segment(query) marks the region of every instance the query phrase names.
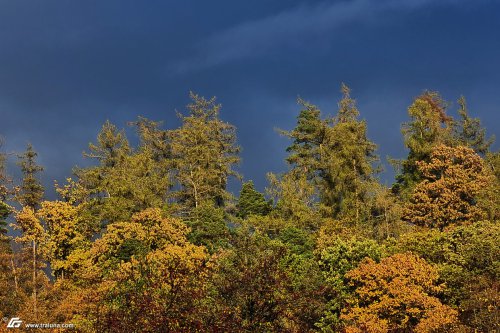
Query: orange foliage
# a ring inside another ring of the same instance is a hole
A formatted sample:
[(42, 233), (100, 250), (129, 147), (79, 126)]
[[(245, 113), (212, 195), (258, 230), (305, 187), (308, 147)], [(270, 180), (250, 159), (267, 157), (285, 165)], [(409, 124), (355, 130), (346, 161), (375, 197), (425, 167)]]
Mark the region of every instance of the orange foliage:
[(451, 308), (441, 303), (439, 299), (431, 295), (440, 291), (441, 287), (436, 285), (438, 274), (435, 268), (419, 257), (410, 253), (394, 255), (384, 259), (378, 264), (368, 257), (356, 268), (347, 273), (346, 277), (350, 280), (350, 285), (356, 287), (356, 297), (350, 300), (350, 307), (342, 313), (341, 318), (346, 324), (345, 330), (350, 333), (363, 332), (381, 333), (386, 332), (410, 332), (424, 333), (446, 328), (455, 323), (457, 319), (457, 312)]
[(484, 161), (472, 149), (460, 146), (455, 148), (442, 145), (435, 148), (432, 153), (430, 162), (417, 162), (419, 170), (425, 179), (418, 184), (409, 203), (404, 208), (403, 219), (408, 222), (427, 227), (436, 227), (441, 230), (450, 225), (481, 220), (484, 216), (484, 212), (476, 205), (477, 197), (483, 188), (491, 181), (490, 177), (486, 172)]

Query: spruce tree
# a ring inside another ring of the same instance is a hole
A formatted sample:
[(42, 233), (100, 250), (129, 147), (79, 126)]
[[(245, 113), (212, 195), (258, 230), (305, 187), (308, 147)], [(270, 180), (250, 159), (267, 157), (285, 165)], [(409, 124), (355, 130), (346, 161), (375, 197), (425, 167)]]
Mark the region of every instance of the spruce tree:
[(44, 188), (37, 175), (45, 169), (42, 166), (38, 165), (36, 161), (38, 155), (31, 144), (28, 144), (26, 151), (22, 154), (18, 156), (19, 160), (18, 164), (22, 170), (23, 177), (19, 192), (17, 195), (17, 201), (24, 207), (29, 207), (34, 210), (38, 209), (43, 198), (44, 194)]
[(264, 195), (256, 190), (252, 181), (247, 181), (249, 182), (244, 182), (241, 189), (237, 206), (238, 210), (238, 215), (243, 218), (245, 218), (250, 215), (257, 215), (264, 216), (268, 214), (271, 210), (271, 206), (269, 202), (265, 199)]
[(297, 125), (292, 131), (281, 131), (282, 134), (293, 140), (292, 144), (287, 148), (288, 156), (285, 160), (297, 171), (306, 175), (308, 180), (313, 182), (317, 182), (321, 168), (321, 159), (320, 148), (324, 141), (327, 126), (327, 122), (321, 119), (321, 112), (317, 106), (299, 98), (297, 102), (302, 108), (297, 118)]
[(362, 211), (366, 205), (368, 188), (374, 180), (374, 164), (378, 159), (375, 153), (376, 145), (367, 138), (367, 128), (365, 120), (359, 120), (359, 113), (355, 101), (350, 95), (350, 89), (342, 83), (341, 91), (343, 96), (339, 104), (339, 110), (333, 120), (332, 126), (326, 128), (325, 139), (320, 148), (322, 183), (320, 187), (320, 196), (323, 209), (327, 216), (353, 219), (358, 222), (363, 216)]
[(40, 221), (34, 213), (39, 209), (44, 196), (44, 188), (37, 175), (44, 170), (42, 166), (38, 165), (36, 159), (38, 155), (31, 144), (28, 144), (26, 151), (22, 154), (18, 156), (19, 160), (18, 165), (20, 166), (23, 176), (22, 182), (16, 197), (17, 201), (22, 205), (22, 210), (16, 214), (16, 219), (17, 223), (23, 233), (20, 241), (31, 241), (32, 245), (32, 286), (33, 312), (36, 320), (38, 315), (37, 298), (37, 276), (39, 268), (38, 248), (40, 239), (43, 237), (44, 229)]

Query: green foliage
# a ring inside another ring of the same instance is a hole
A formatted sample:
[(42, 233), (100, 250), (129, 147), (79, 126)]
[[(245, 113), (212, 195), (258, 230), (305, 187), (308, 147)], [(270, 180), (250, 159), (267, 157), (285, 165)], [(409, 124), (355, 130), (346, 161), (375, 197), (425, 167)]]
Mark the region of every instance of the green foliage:
[(163, 207), (167, 201), (168, 191), (171, 185), (170, 176), (170, 170), (163, 159), (159, 159), (159, 153), (154, 146), (154, 141), (150, 138), (155, 132), (149, 127), (150, 132), (145, 133), (143, 126), (152, 125), (144, 119), (137, 125), (141, 139), (141, 144), (135, 151), (130, 147), (123, 131), (119, 131), (116, 127), (109, 122), (105, 123), (97, 139), (97, 143), (89, 145), (90, 154), (86, 152), (85, 156), (96, 159), (100, 165), (92, 167), (77, 169), (76, 173), (79, 183), (86, 191), (82, 200), (89, 202), (88, 209), (103, 223), (110, 223), (127, 220), (135, 213), (147, 208), (156, 208)]
[(226, 214), (223, 209), (219, 207), (215, 207), (213, 203), (209, 202), (202, 203), (192, 210), (188, 219), (186, 219), (186, 223), (191, 229), (188, 238), (193, 244), (205, 246), (209, 251), (211, 253), (215, 252), (218, 248), (227, 246), (228, 241), (230, 234), (230, 230), (227, 225), (226, 220)]
[(457, 145), (469, 147), (473, 149), (479, 154), (485, 155), (494, 141), (494, 136), (486, 138), (486, 130), (481, 125), (480, 118), (471, 118), (468, 113), (465, 97), (461, 96), (458, 101), (459, 107), (458, 113), (460, 117), (459, 121), (454, 121), (453, 132), (453, 137)]
[(328, 128), (321, 150), (323, 174), (323, 183), (321, 195), (322, 206), (328, 216), (338, 218), (348, 219), (357, 224), (362, 220), (366, 220), (368, 213), (364, 208), (368, 200), (368, 189), (373, 181), (374, 164), (379, 158), (375, 155), (376, 145), (367, 138), (367, 129), (366, 122), (358, 119), (359, 114), (355, 102), (350, 96), (350, 89), (342, 84), (342, 92), (343, 96), (339, 104), (339, 110), (333, 121), (333, 126)]
[(290, 132), (283, 131), (281, 132), (293, 140), (292, 145), (286, 149), (291, 154), (286, 158), (293, 168), (290, 175), (308, 183), (315, 190), (311, 191), (317, 194), (321, 202), (322, 214), (329, 217), (346, 218), (358, 222), (363, 218), (367, 219), (367, 212), (362, 209), (366, 201), (369, 184), (373, 181), (373, 163), (378, 160), (375, 154), (376, 145), (366, 138), (366, 122), (358, 120), (359, 112), (356, 107), (355, 100), (350, 97), (350, 89), (343, 83), (341, 89), (343, 96), (339, 104), (338, 114), (331, 120), (322, 120), (320, 110), (315, 106), (300, 99), (299, 102), (303, 107), (297, 119), (297, 126)]
[(39, 166), (36, 161), (38, 155), (31, 144), (28, 144), (26, 151), (22, 155), (18, 155), (19, 160), (18, 165), (20, 166), (23, 176), (22, 182), (16, 197), (18, 202), (22, 205), (34, 209), (38, 208), (43, 198), (44, 192), (44, 188), (38, 178), (38, 174), (43, 171), (43, 167)]
[(263, 194), (255, 190), (254, 185), (252, 181), (248, 181), (243, 183), (240, 193), (237, 206), (238, 210), (238, 214), (241, 218), (245, 218), (251, 215), (260, 215), (262, 216), (266, 215), (271, 211), (272, 207), (269, 201), (266, 200)]
[(500, 276), (500, 252), (498, 246), (500, 239), (500, 225), (496, 222), (479, 222), (471, 225), (458, 227), (446, 232), (441, 232), (434, 230), (404, 235), (392, 248), (392, 252), (412, 251), (428, 261), (438, 265), (441, 280), (445, 283), (444, 300), (459, 309), (461, 321), (470, 326), (485, 332), (489, 332), (498, 329), (498, 302), (500, 301), (497, 284)]
[(293, 172), (282, 175), (281, 178), (269, 172), (268, 177), (270, 186), (267, 190), (269, 194), (273, 199), (275, 203), (275, 208), (270, 216), (271, 220), (276, 216), (290, 222), (294, 225), (304, 229), (313, 230), (317, 229), (320, 223), (320, 215), (318, 209), (318, 204), (316, 200), (316, 191), (314, 187), (311, 183), (307, 181), (305, 174), (299, 174)]
[(354, 238), (348, 239), (342, 239), (339, 237), (333, 236), (329, 246), (321, 250), (318, 254), (318, 262), (327, 285), (335, 291), (329, 300), (327, 308), (321, 321), (317, 324), (322, 332), (335, 332), (339, 330), (341, 325), (340, 318), (341, 311), (345, 306), (347, 299), (352, 295), (352, 289), (348, 286), (345, 274), (356, 267), (364, 258), (370, 258), (378, 262), (382, 255), (382, 249), (375, 241), (367, 239), (358, 239)]
[(302, 229), (292, 226), (285, 227), (278, 235), (277, 238), (278, 239), (289, 248), (290, 252), (294, 254), (301, 255), (309, 256), (312, 254), (314, 247), (314, 239), (310, 233)]
[[(227, 188), (230, 177), (239, 178), (234, 166), (240, 161), (234, 126), (219, 119), (221, 105), (192, 93), (187, 115), (180, 115), (181, 126), (174, 129), (162, 129), (162, 123), (141, 117), (130, 123), (137, 133), (137, 145), (131, 146), (123, 131), (107, 121), (85, 155), (96, 162), (93, 166), (75, 169), (75, 179), (55, 188), (61, 200), (44, 201), (35, 152), (31, 146), (19, 157), (24, 179), (13, 189), (22, 207), (16, 210), (9, 206), (13, 194), (5, 170), (6, 155), (0, 153), (0, 232), (4, 241), (0, 242), (0, 317), (19, 316), (28, 322), (72, 322), (83, 332), (440, 332), (499, 332), (499, 280), (500, 154), (488, 151), (491, 143), (477, 119), (469, 117), (464, 99), (460, 99), (459, 121), (445, 115), (446, 104), (437, 93), (427, 92), (416, 98), (408, 110), (411, 120), (402, 126), (409, 158), (401, 162), (402, 172), (391, 190), (376, 180), (376, 145), (367, 139), (367, 123), (363, 121), (347, 86), (341, 85), (342, 96), (335, 117), (323, 119), (319, 108), (301, 99), (296, 128), (281, 133), (291, 139), (287, 159), (290, 169), (281, 175), (268, 174), (269, 185), (265, 195), (257, 191), (251, 181), (243, 183), (237, 202)], [(15, 239), (24, 246), (12, 246), (6, 236), (6, 222), (11, 211), (22, 234)], [(46, 278), (50, 269), (55, 279)]]
[(446, 115), (446, 103), (437, 92), (427, 91), (415, 99), (413, 103), (408, 108), (408, 113), (411, 120), (403, 124), (402, 130), (405, 145), (409, 150), (407, 159), (402, 161), (402, 168), (401, 172), (396, 178), (396, 182), (392, 188), (394, 192), (405, 197), (413, 188), (416, 183), (422, 178), (417, 166), (417, 161), (423, 161), (428, 162), (430, 157), (431, 152), (436, 145), (448, 143), (450, 140), (452, 118)]
[(292, 144), (286, 149), (289, 154), (286, 160), (290, 164), (299, 170), (304, 174), (309, 181), (317, 182), (321, 166), (320, 148), (324, 140), (326, 131), (327, 123), (321, 119), (321, 113), (318, 107), (300, 98), (296, 101), (302, 108), (297, 118), (297, 126), (291, 131), (281, 131), (282, 134), (293, 140)]

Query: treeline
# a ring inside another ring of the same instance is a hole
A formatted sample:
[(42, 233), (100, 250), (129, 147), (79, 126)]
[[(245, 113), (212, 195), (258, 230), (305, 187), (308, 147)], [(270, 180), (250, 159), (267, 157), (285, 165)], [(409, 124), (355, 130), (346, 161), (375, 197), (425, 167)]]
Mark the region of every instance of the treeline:
[[(73, 177), (55, 186), (59, 200), (47, 201), (39, 177), (44, 168), (37, 164), (37, 154), (31, 146), (16, 158), (23, 175), (21, 182), (12, 182), (5, 169), (7, 154), (0, 155), (0, 317), (19, 317), (27, 323), (74, 323), (78, 332), (494, 332), (499, 331), (500, 153), (490, 151), (493, 138), (488, 138), (478, 119), (469, 116), (464, 98), (459, 99), (457, 116), (448, 115), (448, 105), (437, 92), (424, 92), (408, 106), (409, 120), (401, 126), (408, 157), (391, 161), (398, 171), (394, 184), (389, 189), (378, 181), (380, 166), (376, 145), (367, 138), (367, 123), (363, 121), (347, 86), (342, 85), (342, 96), (335, 117), (324, 117), (318, 107), (300, 98), (296, 127), (280, 133), (291, 139), (287, 157), (288, 171), (280, 175), (269, 173), (266, 193), (258, 192), (251, 181), (245, 181), (237, 198), (226, 190), (229, 178), (243, 178), (234, 170), (240, 159), (234, 126), (219, 119), (220, 105), (192, 93), (186, 114), (179, 114), (181, 127), (165, 130), (161, 123), (141, 117), (129, 124), (135, 128), (139, 141), (132, 147), (124, 131), (107, 121), (84, 155), (95, 162), (93, 166), (73, 170)], [(19, 236), (7, 237), (8, 220)]]

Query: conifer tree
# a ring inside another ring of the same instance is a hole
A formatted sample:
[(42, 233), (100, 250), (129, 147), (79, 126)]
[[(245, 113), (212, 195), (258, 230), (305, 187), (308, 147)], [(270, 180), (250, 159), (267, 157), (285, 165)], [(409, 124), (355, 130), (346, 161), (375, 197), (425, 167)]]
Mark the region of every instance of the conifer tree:
[(44, 196), (44, 188), (37, 175), (44, 170), (42, 166), (38, 165), (36, 159), (38, 155), (31, 144), (28, 144), (26, 151), (23, 154), (18, 156), (19, 160), (18, 164), (22, 170), (23, 178), (19, 190), (16, 197), (17, 201), (22, 205), (22, 210), (16, 214), (16, 221), (23, 234), (19, 241), (31, 241), (32, 245), (32, 291), (34, 315), (37, 319), (37, 276), (39, 268), (38, 248), (39, 242), (42, 238), (44, 234), (44, 228), (40, 221), (35, 214), (39, 208)]
[(366, 129), (366, 122), (358, 119), (359, 115), (355, 102), (350, 96), (350, 89), (342, 83), (341, 91), (343, 96), (339, 104), (339, 109), (332, 126), (327, 128), (324, 141), (320, 149), (323, 181), (320, 190), (322, 206), (328, 216), (339, 217), (347, 217), (359, 221), (362, 216), (362, 210), (367, 198), (367, 190), (373, 180), (374, 171), (374, 164), (378, 159), (375, 153), (376, 145), (367, 138)]
[(452, 119), (446, 113), (446, 103), (437, 92), (427, 91), (415, 99), (408, 109), (408, 113), (411, 119), (410, 121), (403, 124), (402, 130), (405, 145), (409, 150), (408, 156), (405, 160), (401, 161), (401, 168), (400, 173), (396, 178), (396, 182), (392, 188), (394, 192), (404, 197), (409, 194), (417, 182), (422, 178), (417, 166), (417, 161), (429, 161), (430, 155), (434, 147), (440, 144), (450, 144), (451, 139)]
[(308, 180), (317, 183), (321, 167), (321, 159), (320, 148), (324, 141), (327, 124), (321, 117), (321, 113), (318, 107), (300, 98), (296, 101), (302, 108), (297, 118), (297, 126), (291, 131), (281, 131), (281, 133), (293, 140), (292, 144), (287, 149), (289, 156), (285, 159), (290, 165), (301, 173), (306, 175)]
[(21, 155), (18, 156), (19, 160), (18, 165), (20, 166), (23, 176), (22, 182), (19, 193), (17, 195), (18, 202), (25, 207), (29, 207), (34, 210), (38, 209), (43, 198), (44, 194), (44, 188), (39, 179), (38, 178), (38, 174), (44, 170), (43, 167), (37, 164), (36, 159), (38, 155), (31, 144), (28, 144), (26, 151)]
[[(8, 194), (8, 190), (7, 186), (8, 178), (7, 178), (5, 165), (6, 163), (6, 155), (0, 151), (0, 242), (3, 242), (7, 240), (6, 236), (7, 230), (7, 224), (6, 219), (9, 215), (11, 211), (10, 206), (6, 202)], [(2, 143), (0, 140), (0, 148), (2, 148)]]
[(166, 204), (168, 192), (171, 185), (170, 176), (171, 169), (168, 164), (165, 155), (163, 139), (165, 135), (158, 128), (158, 123), (150, 121), (145, 118), (140, 118), (137, 122), (133, 123), (137, 128), (141, 145), (136, 149), (131, 148), (123, 130), (119, 131), (116, 126), (107, 121), (103, 126), (97, 138), (97, 143), (89, 145), (89, 151), (84, 156), (95, 159), (99, 162), (98, 166), (77, 169), (75, 174), (79, 177), (79, 182), (88, 192), (87, 199), (94, 204), (89, 208), (101, 223), (111, 223), (129, 218), (135, 213), (147, 208), (160, 207)]
[(237, 206), (239, 213), (239, 217), (245, 218), (250, 215), (259, 215), (263, 216), (268, 214), (271, 210), (271, 206), (269, 202), (265, 199), (264, 195), (256, 190), (252, 181), (248, 181), (243, 183), (238, 202)]
[(192, 103), (187, 106), (190, 113), (186, 116), (179, 114), (182, 124), (180, 128), (171, 131), (171, 144), (175, 173), (175, 178), (180, 188), (175, 195), (184, 209), (184, 213), (188, 213), (190, 209), (196, 208), (206, 200), (218, 206), (222, 206), (230, 196), (226, 189), (228, 177), (232, 176), (239, 177), (238, 173), (232, 168), (239, 162), (239, 148), (236, 143), (235, 127), (219, 119), (221, 105), (216, 103), (215, 97), (209, 100), (190, 92)]
[(486, 138), (486, 130), (481, 126), (481, 122), (479, 118), (471, 118), (468, 113), (466, 99), (462, 95), (458, 101), (459, 107), (458, 113), (460, 117), (460, 121), (454, 121), (453, 132), (453, 137), (458, 145), (469, 147), (475, 150), (478, 154), (485, 155), (494, 141), (494, 136)]

